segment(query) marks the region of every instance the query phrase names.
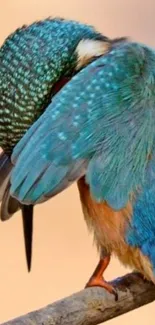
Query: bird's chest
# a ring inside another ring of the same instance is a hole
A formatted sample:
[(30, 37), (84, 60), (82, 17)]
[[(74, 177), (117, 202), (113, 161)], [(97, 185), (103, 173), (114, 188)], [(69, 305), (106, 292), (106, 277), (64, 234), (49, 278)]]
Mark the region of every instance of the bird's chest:
[(117, 251), (117, 256), (119, 253), (119, 251), (126, 250), (126, 245), (124, 240), (127, 229), (128, 228), (131, 214), (131, 208), (130, 204), (125, 208), (119, 211), (115, 211), (110, 208), (105, 202), (101, 203), (96, 203), (91, 196), (89, 191), (89, 187), (85, 184), (84, 179), (79, 179), (78, 186), (83, 210), (85, 219), (90, 230), (94, 231), (94, 237), (98, 247), (106, 247), (109, 252), (113, 252)]
[(154, 275), (151, 264), (148, 258), (144, 256), (139, 248), (128, 245), (125, 239), (129, 229), (132, 225), (132, 207), (130, 203), (123, 209), (119, 211), (115, 211), (110, 208), (106, 203), (107, 202), (99, 203), (95, 202), (92, 198), (89, 191), (89, 187), (85, 184), (84, 177), (78, 181), (78, 185), (82, 206), (85, 219), (90, 230), (94, 232), (94, 238), (98, 248), (101, 253), (103, 248), (110, 254), (114, 253), (119, 259), (124, 266), (128, 266), (141, 272), (147, 279), (151, 280), (155, 283)]

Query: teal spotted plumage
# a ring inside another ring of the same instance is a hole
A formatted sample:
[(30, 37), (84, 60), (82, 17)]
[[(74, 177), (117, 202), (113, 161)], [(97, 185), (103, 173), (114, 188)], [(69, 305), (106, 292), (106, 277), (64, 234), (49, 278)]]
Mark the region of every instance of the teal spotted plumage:
[[(10, 196), (10, 186), (9, 179), (12, 167), (10, 160), (11, 153), (14, 147), (33, 123), (43, 112), (47, 107), (51, 101), (53, 96), (64, 83), (70, 79), (73, 75), (87, 63), (92, 60), (97, 56), (101, 55), (100, 50), (105, 42), (110, 42), (110, 40), (97, 31), (91, 26), (72, 21), (57, 18), (53, 19), (46, 19), (18, 29), (7, 38), (0, 49), (0, 147), (4, 150), (0, 157), (0, 199), (2, 202), (0, 216), (2, 220), (8, 220), (20, 207), (25, 215), (31, 215), (29, 218), (24, 217), (23, 219), (25, 226), (26, 238), (28, 238), (29, 229), (32, 228), (32, 212), (34, 206), (26, 207)], [(85, 40), (94, 42), (99, 48), (89, 52), (89, 45), (87, 50), (87, 44), (85, 48), (84, 54), (78, 54), (78, 47), (80, 42)], [(79, 65), (81, 59), (80, 68)]]
[[(40, 203), (59, 193), (72, 183), (85, 177), (85, 183), (84, 188), (80, 187), (80, 193), (84, 214), (89, 226), (94, 232), (96, 241), (103, 259), (103, 250), (106, 257), (113, 253), (118, 256), (122, 263), (138, 270), (148, 279), (155, 283), (155, 187), (155, 130), (154, 126), (155, 116), (155, 51), (147, 46), (127, 41), (114, 44), (108, 53), (90, 64), (75, 76), (56, 94), (44, 114), (34, 123), (14, 149), (11, 159), (14, 166), (11, 177), (11, 195), (24, 204), (35, 204)], [(112, 292), (112, 288), (101, 279), (97, 283)], [(97, 285), (95, 281), (91, 278), (90, 285)], [(87, 192), (86, 182), (89, 188), (90, 196)]]
[[(15, 166), (12, 176), (12, 184), (11, 191), (21, 202), (32, 203), (42, 200), (44, 196), (57, 192), (57, 186), (61, 187), (66, 179), (71, 178), (75, 180), (84, 173), (94, 198), (99, 202), (105, 200), (115, 209), (123, 208), (128, 200), (129, 196), (141, 186), (145, 178), (145, 171), (148, 161), (148, 156), (152, 151), (155, 136), (154, 127), (155, 111), (154, 107), (155, 99), (155, 54), (153, 50), (139, 44), (126, 42), (116, 46), (106, 55), (96, 60), (71, 79), (53, 99), (45, 112), (34, 124), (14, 149), (12, 159)], [(74, 176), (73, 171), (77, 164), (79, 165)], [(83, 164), (87, 164), (87, 168), (83, 171)]]
[(22, 28), (16, 31), (6, 39), (0, 50), (0, 139), (0, 144), (6, 152), (10, 152), (12, 148), (18, 141), (32, 123), (36, 120), (46, 107), (51, 99), (52, 86), (64, 75), (71, 75), (74, 71), (77, 61), (77, 57), (75, 53), (76, 48), (81, 39), (105, 40), (106, 38), (100, 34), (92, 27), (72, 21), (68, 21), (60, 19), (48, 19)]

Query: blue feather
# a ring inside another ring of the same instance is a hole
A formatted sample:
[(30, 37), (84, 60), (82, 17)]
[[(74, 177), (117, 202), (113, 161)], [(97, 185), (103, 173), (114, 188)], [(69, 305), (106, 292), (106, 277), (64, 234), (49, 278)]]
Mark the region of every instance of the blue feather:
[(141, 189), (133, 205), (133, 213), (130, 227), (127, 232), (126, 237), (126, 241), (130, 246), (139, 248), (143, 254), (149, 258), (155, 270), (155, 155), (154, 155), (148, 165), (146, 170), (144, 187)]
[[(62, 89), (53, 99), (44, 114), (40, 117), (16, 146), (12, 156), (12, 161), (15, 165), (11, 180), (11, 193), (22, 202), (36, 203), (42, 200), (42, 196), (46, 197), (47, 193), (55, 193), (56, 188), (64, 188), (65, 180), (67, 185), (71, 172), (73, 182), (78, 179), (71, 171), (80, 163), (80, 167), (78, 171), (78, 177), (85, 172), (87, 181), (90, 186), (90, 191), (97, 201), (106, 200), (112, 208), (119, 209), (125, 206), (131, 195), (145, 181), (145, 173), (148, 162), (148, 155), (151, 153), (155, 137), (154, 123), (155, 119), (155, 52), (147, 47), (136, 43), (122, 43), (109, 53), (93, 62), (74, 77)], [(37, 162), (40, 166), (31, 177), (33, 172), (32, 167)], [(88, 163), (87, 170), (82, 167)], [(42, 179), (48, 180), (47, 184)]]

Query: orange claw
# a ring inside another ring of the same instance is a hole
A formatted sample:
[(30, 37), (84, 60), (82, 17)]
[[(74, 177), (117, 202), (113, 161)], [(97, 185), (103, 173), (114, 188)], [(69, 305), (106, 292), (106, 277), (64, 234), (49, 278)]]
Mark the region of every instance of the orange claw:
[(118, 295), (116, 291), (112, 285), (108, 283), (104, 280), (103, 276), (102, 276), (110, 261), (110, 256), (107, 256), (102, 259), (101, 258), (93, 274), (86, 285), (85, 288), (89, 287), (98, 286), (103, 288), (109, 292), (109, 293), (114, 294), (115, 298), (115, 300), (118, 300)]

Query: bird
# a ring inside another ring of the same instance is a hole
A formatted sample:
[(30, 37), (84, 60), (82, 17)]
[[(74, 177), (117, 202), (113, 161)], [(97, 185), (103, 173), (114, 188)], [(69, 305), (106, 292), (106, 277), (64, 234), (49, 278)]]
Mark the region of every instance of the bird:
[(10, 183), (9, 181), (12, 168), (11, 159), (11, 155), (15, 146), (29, 128), (47, 108), (53, 97), (63, 86), (66, 83), (79, 71), (97, 57), (105, 53), (111, 44), (111, 40), (97, 31), (94, 27), (72, 20), (68, 20), (61, 18), (49, 18), (35, 22), (30, 25), (25, 25), (15, 31), (6, 38), (0, 49), (0, 146), (2, 150), (0, 157), (0, 198), (1, 204), (0, 219), (3, 221), (7, 220), (15, 214), (21, 208), (23, 223), (28, 272), (31, 268), (33, 224), (33, 205), (28, 206), (21, 203), (10, 195)]
[(143, 44), (127, 39), (126, 40), (114, 43), (109, 51), (86, 66), (68, 82), (60, 90), (53, 98), (47, 109), (29, 129), (15, 147), (11, 157), (13, 167), (10, 178), (10, 190), (11, 196), (23, 204), (40, 204), (58, 194), (72, 184), (77, 182), (84, 217), (89, 229), (93, 233), (95, 242), (99, 253), (99, 263), (87, 283), (86, 287), (100, 286), (118, 298), (116, 289), (104, 279), (104, 272), (110, 261), (111, 255), (116, 256), (124, 266), (128, 266), (137, 271), (146, 279), (152, 281), (155, 285), (155, 203), (154, 199), (155, 191), (155, 130), (154, 126), (155, 116), (155, 50)]

